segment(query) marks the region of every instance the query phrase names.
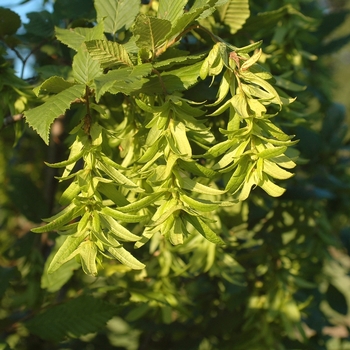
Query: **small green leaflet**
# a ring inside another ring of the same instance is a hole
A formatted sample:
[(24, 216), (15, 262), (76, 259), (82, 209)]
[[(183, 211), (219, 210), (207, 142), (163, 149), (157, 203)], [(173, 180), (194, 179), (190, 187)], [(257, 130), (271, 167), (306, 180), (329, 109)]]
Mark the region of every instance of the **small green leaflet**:
[(46, 144), (49, 144), (49, 135), (50, 127), (54, 120), (55, 119), (66, 112), (67, 109), (69, 109), (71, 104), (82, 97), (85, 91), (85, 85), (81, 84), (77, 84), (61, 92), (56, 95), (51, 97), (42, 105), (32, 109), (24, 112), (25, 117), (27, 122), (39, 135), (43, 139)]

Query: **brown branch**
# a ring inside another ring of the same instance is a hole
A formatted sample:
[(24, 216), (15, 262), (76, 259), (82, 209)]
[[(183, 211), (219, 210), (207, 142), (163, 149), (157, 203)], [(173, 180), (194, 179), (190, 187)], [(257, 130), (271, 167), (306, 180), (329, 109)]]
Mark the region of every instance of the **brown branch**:
[(165, 86), (162, 78), (161, 75), (158, 70), (154, 69), (151, 71), (156, 74), (158, 76), (160, 84), (165, 95), (169, 94), (168, 93)]
[(3, 123), (0, 129), (0, 131), (4, 129), (4, 128), (8, 126), (16, 123), (22, 120), (23, 118), (23, 114), (15, 114), (17, 115), (9, 116), (5, 117), (3, 121)]

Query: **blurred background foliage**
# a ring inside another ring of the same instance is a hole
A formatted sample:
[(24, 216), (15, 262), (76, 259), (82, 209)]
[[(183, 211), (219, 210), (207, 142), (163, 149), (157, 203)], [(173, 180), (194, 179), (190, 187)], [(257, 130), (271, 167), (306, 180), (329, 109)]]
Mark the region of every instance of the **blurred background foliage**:
[[(280, 94), (285, 90), (298, 99), (279, 114), (279, 126), (300, 140), (296, 147), (300, 151), (301, 159), (284, 195), (277, 199), (267, 197), (262, 191), (254, 190), (246, 202), (219, 212), (220, 222), (216, 228), (230, 244), (219, 248), (197, 236), (186, 245), (174, 247), (165, 242), (162, 249), (152, 250), (152, 243), (138, 252), (147, 262), (146, 271), (130, 271), (122, 265), (106, 263), (100, 277), (85, 276), (74, 260), (66, 264), (52, 276), (44, 273), (52, 256), (62, 242), (55, 233), (36, 235), (29, 230), (57, 210), (57, 199), (63, 190), (54, 180), (55, 171), (46, 167), (42, 161), (55, 162), (65, 159), (67, 120), (56, 122), (48, 148), (20, 117), (23, 111), (40, 103), (31, 90), (52, 75), (69, 76), (72, 53), (54, 38), (54, 25), (62, 27), (90, 26), (96, 15), (92, 0), (56, 0), (51, 7), (53, 12), (43, 11), (28, 13), (29, 22), (19, 31), (20, 19), (6, 9), (0, 8), (0, 91), (0, 285), (0, 349), (124, 349), (128, 350), (161, 349), (228, 349), (350, 349), (350, 232), (349, 101), (350, 55), (349, 4), (345, 1), (278, 0), (267, 1), (249, 1), (251, 16), (238, 33), (230, 35), (230, 26), (214, 16), (202, 24), (238, 48), (263, 38), (264, 64), (276, 76)], [(34, 57), (33, 78), (22, 80), (23, 71), (14, 73), (10, 52), (20, 60), (25, 68), (30, 57)], [(215, 95), (202, 97), (202, 88), (197, 86), (188, 91), (188, 96), (198, 101), (215, 99)], [(207, 49), (194, 35), (191, 41), (184, 40), (183, 47), (198, 51)]]

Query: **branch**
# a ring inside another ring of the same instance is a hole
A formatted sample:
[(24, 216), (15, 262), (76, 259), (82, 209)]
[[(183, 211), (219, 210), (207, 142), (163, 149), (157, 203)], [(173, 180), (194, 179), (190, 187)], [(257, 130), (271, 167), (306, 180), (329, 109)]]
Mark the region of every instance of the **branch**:
[(3, 123), (0, 129), (1, 130), (2, 130), (6, 127), (22, 120), (23, 118), (23, 114), (15, 114), (17, 115), (9, 116), (5, 117), (3, 121)]

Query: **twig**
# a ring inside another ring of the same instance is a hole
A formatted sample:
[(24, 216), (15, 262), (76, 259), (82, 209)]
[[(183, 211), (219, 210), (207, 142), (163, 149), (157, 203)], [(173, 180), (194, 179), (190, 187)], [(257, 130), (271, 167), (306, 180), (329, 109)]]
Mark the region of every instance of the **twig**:
[(23, 114), (15, 114), (17, 115), (9, 116), (5, 117), (3, 121), (3, 123), (0, 129), (1, 130), (2, 130), (6, 127), (22, 120), (23, 118)]

